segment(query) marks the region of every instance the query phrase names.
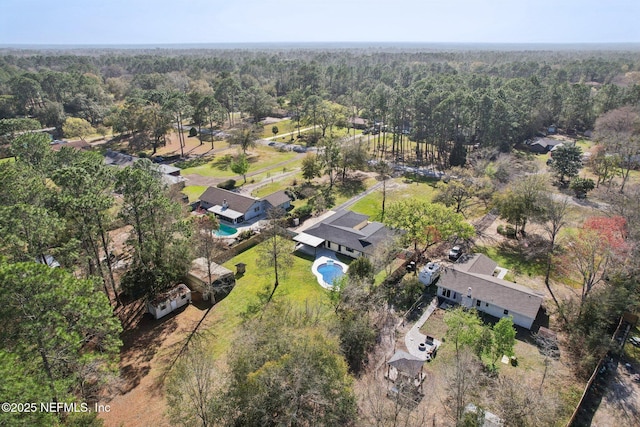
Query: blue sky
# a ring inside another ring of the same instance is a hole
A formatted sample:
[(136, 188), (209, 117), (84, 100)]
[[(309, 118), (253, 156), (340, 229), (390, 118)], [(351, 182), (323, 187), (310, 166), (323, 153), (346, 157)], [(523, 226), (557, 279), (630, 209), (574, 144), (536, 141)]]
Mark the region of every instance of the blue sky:
[(45, 0), (0, 0), (0, 45), (17, 44), (133, 44), (273, 42), (404, 42), (505, 43), (640, 43), (640, 0), (310, 0)]

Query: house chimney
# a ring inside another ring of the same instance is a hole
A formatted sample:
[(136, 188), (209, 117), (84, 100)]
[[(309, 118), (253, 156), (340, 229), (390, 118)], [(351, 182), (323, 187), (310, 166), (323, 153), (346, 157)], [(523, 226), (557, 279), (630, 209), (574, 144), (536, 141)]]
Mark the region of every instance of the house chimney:
[(226, 199), (224, 199), (223, 202), (222, 207), (223, 209), (227, 209), (228, 208), (228, 204)]
[(472, 288), (470, 287), (468, 287), (467, 293), (467, 297), (470, 298), (471, 298), (472, 294)]

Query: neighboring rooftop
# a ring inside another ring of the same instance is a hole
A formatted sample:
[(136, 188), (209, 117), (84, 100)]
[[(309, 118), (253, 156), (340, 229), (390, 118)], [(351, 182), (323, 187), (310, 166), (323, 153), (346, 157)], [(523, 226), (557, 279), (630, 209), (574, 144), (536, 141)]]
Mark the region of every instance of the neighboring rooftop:
[(229, 208), (234, 211), (244, 213), (248, 211), (252, 205), (258, 201), (258, 199), (216, 187), (210, 187), (200, 196), (200, 200), (205, 202), (213, 206), (222, 206), (226, 202)]
[[(496, 263), (480, 253), (468, 257), (466, 261), (460, 264), (456, 263), (453, 267), (445, 268), (441, 274), (438, 285), (464, 295), (468, 293), (469, 288), (471, 288), (472, 297), (477, 300), (490, 303), (507, 309), (534, 319), (544, 298), (527, 287), (491, 276)], [(475, 273), (470, 271), (487, 271), (491, 264), (495, 265), (489, 273)]]
[(262, 198), (262, 200), (264, 200), (271, 204), (273, 206), (279, 206), (283, 204), (291, 201), (291, 199), (287, 194), (285, 191), (281, 190), (276, 192), (275, 192), (268, 195)]

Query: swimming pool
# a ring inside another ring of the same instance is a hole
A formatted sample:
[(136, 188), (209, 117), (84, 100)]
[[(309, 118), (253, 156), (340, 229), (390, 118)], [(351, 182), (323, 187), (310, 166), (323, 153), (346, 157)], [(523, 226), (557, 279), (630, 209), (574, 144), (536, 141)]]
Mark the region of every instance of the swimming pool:
[(236, 228), (222, 224), (220, 224), (219, 228), (215, 233), (216, 236), (221, 237), (227, 237), (235, 235), (238, 231)]
[(349, 267), (347, 265), (328, 256), (321, 256), (316, 259), (312, 265), (312, 271), (320, 285), (327, 289), (331, 289), (336, 279), (343, 276)]
[(336, 264), (331, 262), (327, 262), (318, 266), (317, 271), (322, 275), (324, 282), (330, 285), (333, 285), (334, 280), (344, 275), (344, 271), (340, 266)]

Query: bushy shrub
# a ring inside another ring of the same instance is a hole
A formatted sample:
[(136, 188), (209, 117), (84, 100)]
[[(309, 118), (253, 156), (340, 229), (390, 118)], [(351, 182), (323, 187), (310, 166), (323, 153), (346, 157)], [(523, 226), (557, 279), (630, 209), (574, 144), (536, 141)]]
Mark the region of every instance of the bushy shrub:
[(250, 228), (239, 233), (238, 238), (241, 241), (247, 240), (248, 239), (254, 235), (256, 233), (252, 230)]
[(235, 188), (236, 181), (232, 179), (229, 179), (218, 184), (217, 187), (220, 188), (228, 190), (231, 190)]
[(292, 213), (292, 216), (299, 218), (307, 217), (310, 216), (313, 210), (313, 207), (308, 204), (305, 204), (305, 205), (295, 208)]
[(502, 225), (498, 225), (497, 230), (498, 234), (502, 235), (509, 238), (516, 238), (515, 229), (512, 225), (507, 225), (506, 227)]
[(204, 164), (208, 163), (208, 159), (207, 159), (203, 157), (200, 157), (192, 159), (176, 162), (174, 165), (179, 168), (183, 169), (200, 166)]

